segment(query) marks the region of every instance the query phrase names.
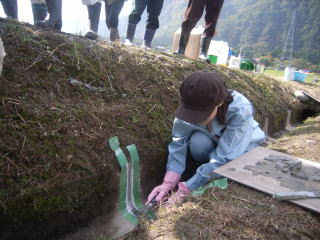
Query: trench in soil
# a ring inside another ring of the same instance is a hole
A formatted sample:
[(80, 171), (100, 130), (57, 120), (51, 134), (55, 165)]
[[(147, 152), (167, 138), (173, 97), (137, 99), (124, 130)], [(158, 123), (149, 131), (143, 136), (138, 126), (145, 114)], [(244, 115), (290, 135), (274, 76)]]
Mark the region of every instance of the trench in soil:
[[(56, 214), (48, 219), (37, 221), (27, 221), (18, 226), (6, 226), (5, 231), (1, 231), (1, 239), (61, 239), (65, 240), (114, 239), (118, 238), (127, 234), (134, 230), (135, 226), (122, 217), (118, 209), (119, 199), (119, 184), (120, 168), (91, 178), (94, 181), (101, 181), (107, 183), (102, 192), (92, 194), (87, 200), (84, 206), (70, 213), (62, 212)], [(141, 200), (144, 202), (148, 193), (150, 192), (152, 188), (161, 182), (165, 171), (166, 155), (162, 154), (159, 158), (150, 159), (141, 163)], [(188, 179), (193, 175), (197, 167), (192, 161), (187, 161), (187, 171), (183, 174), (182, 179)], [(302, 121), (309, 117), (314, 117), (317, 113), (307, 109), (305, 109), (297, 115), (299, 115), (298, 120)], [(72, 188), (79, 183), (72, 183), (70, 187)]]

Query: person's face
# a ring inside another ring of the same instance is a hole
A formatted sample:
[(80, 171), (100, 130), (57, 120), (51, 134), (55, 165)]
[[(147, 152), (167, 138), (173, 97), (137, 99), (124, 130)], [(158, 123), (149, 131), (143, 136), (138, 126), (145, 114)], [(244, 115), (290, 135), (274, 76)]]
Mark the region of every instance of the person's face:
[(217, 107), (215, 107), (213, 111), (207, 119), (208, 120), (206, 120), (200, 124), (208, 125), (206, 124), (208, 124), (215, 119), (215, 118), (217, 114), (217, 112), (218, 108), (224, 103), (219, 104)]

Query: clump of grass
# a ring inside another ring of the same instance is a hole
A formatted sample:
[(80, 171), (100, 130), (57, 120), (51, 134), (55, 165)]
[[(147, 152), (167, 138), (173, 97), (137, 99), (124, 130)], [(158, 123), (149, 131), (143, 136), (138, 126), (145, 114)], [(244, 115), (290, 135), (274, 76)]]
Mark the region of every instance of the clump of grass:
[(281, 202), (274, 200), (268, 195), (248, 188), (232, 182), (227, 190), (212, 189), (201, 197), (193, 198), (189, 198), (187, 202), (167, 208), (160, 208), (157, 218), (154, 222), (145, 222), (141, 227), (136, 237), (143, 236), (151, 238), (158, 237), (164, 239), (278, 239), (280, 235), (282, 239), (300, 239), (303, 237), (319, 236), (320, 232), (318, 227), (320, 219), (319, 217), (294, 205), (285, 202)]

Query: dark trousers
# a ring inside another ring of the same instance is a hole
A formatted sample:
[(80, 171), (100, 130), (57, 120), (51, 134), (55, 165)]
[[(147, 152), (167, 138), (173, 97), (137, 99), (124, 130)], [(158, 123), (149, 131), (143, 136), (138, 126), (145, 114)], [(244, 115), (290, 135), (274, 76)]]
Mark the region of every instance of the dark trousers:
[(53, 29), (59, 31), (61, 30), (62, 26), (62, 0), (45, 0), (47, 6), (48, 12), (50, 15), (49, 19), (49, 23), (54, 25)]
[(160, 27), (159, 26), (159, 16), (161, 12), (163, 5), (164, 0), (134, 0), (134, 7), (129, 17), (129, 23), (133, 24), (137, 24), (141, 19), (141, 17), (146, 7), (147, 9), (148, 17), (147, 21), (146, 28), (155, 30)]
[(105, 6), (106, 20), (106, 24), (109, 30), (111, 28), (116, 28), (118, 27), (118, 23), (119, 15), (123, 7), (124, 3), (125, 0), (118, 0), (108, 5), (106, 1)]
[(47, 7), (45, 3), (41, 4), (32, 4), (33, 19), (35, 24), (40, 21), (44, 21), (47, 16), (48, 12), (47, 11)]
[(5, 13), (7, 17), (10, 17), (14, 19), (18, 19), (18, 11), (17, 0), (1, 0), (2, 5)]
[(205, 25), (204, 35), (207, 37), (213, 37), (215, 32), (217, 21), (221, 11), (224, 1), (225, 0), (189, 0), (188, 6), (185, 13), (185, 20), (182, 24), (182, 29), (193, 29), (194, 27), (200, 19), (205, 9), (206, 13), (205, 14), (205, 21), (206, 27)]

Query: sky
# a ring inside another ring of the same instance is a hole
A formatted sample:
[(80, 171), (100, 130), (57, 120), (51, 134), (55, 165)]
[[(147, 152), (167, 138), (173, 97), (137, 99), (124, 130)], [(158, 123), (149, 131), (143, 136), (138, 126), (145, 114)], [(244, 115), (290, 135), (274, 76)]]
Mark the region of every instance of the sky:
[[(88, 28), (88, 19), (87, 6), (83, 5), (81, 0), (62, 0), (63, 4), (62, 9), (63, 24), (62, 31), (64, 32), (78, 34), (82, 33), (82, 34), (86, 32)], [(26, 22), (33, 24), (33, 18), (30, 0), (18, 0), (18, 15), (19, 21)], [(122, 10), (119, 16), (128, 16), (132, 8), (132, 0), (126, 1)], [(102, 7), (100, 19), (105, 20), (104, 4)], [(6, 16), (0, 3), (0, 17), (6, 17)]]

